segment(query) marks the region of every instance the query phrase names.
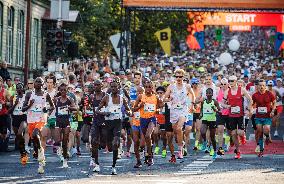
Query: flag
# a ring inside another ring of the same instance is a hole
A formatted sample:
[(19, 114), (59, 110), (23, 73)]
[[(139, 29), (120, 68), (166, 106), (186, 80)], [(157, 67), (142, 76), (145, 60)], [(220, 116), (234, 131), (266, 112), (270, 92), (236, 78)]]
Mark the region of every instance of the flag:
[(169, 28), (168, 28), (158, 31), (154, 34), (158, 39), (161, 45), (161, 46), (165, 53), (166, 54), (169, 56), (171, 55), (171, 29)]
[(219, 42), (223, 41), (222, 40), (222, 29), (216, 29), (215, 32), (216, 36), (216, 40)]
[(202, 32), (196, 32), (194, 33), (194, 37), (195, 37), (201, 49), (204, 49), (205, 45), (204, 47), (204, 31), (200, 31)]
[(275, 52), (277, 52), (278, 53), (281, 46), (283, 42), (284, 38), (284, 33), (277, 32), (275, 36), (275, 40), (276, 38), (275, 43)]

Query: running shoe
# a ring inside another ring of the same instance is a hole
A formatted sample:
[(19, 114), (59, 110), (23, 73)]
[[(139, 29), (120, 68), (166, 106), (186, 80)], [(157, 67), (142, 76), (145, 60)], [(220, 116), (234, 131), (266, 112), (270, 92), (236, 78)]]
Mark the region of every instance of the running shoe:
[(188, 152), (187, 153), (187, 149), (184, 144), (183, 149), (183, 156), (187, 156)]
[(182, 151), (178, 151), (178, 155), (177, 158), (179, 159), (183, 159), (183, 155)]
[(199, 146), (199, 141), (197, 139), (195, 142), (194, 148), (197, 148), (193, 150), (197, 150), (198, 144)]
[(67, 159), (64, 159), (63, 162), (63, 166), (61, 167), (65, 168), (68, 168), (68, 164)]
[(112, 167), (111, 174), (112, 175), (117, 175), (117, 172), (115, 167)]
[(157, 146), (156, 145), (154, 152), (157, 156), (159, 154), (160, 148)]
[(100, 172), (100, 168), (99, 164), (95, 164), (95, 166), (93, 170), (93, 172), (99, 173)]
[(40, 162), (39, 164), (38, 173), (40, 174), (44, 174), (44, 164), (43, 166)]
[(246, 135), (242, 135), (244, 136), (240, 136), (241, 144), (244, 145), (246, 144)]
[(258, 153), (258, 157), (263, 157), (263, 151), (261, 151)]
[(207, 143), (205, 142), (203, 142), (201, 148), (202, 151), (205, 151), (207, 147)]
[(237, 159), (241, 159), (241, 153), (239, 152), (237, 152), (234, 158)]
[(96, 165), (92, 157), (89, 164), (90, 167), (95, 167)]
[(216, 159), (217, 155), (215, 151), (212, 156), (212, 159)]
[(274, 135), (274, 137), (278, 137), (279, 135), (277, 130), (275, 130)]
[(224, 151), (227, 152), (229, 151), (230, 147), (230, 145), (229, 144), (225, 144), (224, 147)]
[(166, 150), (162, 150), (162, 158), (166, 158), (167, 152)]
[(209, 155), (212, 156), (213, 156), (214, 152), (215, 153), (213, 149), (214, 148), (210, 148), (210, 150)]
[(258, 144), (255, 149), (255, 151), (256, 153), (260, 153), (260, 146)]
[(30, 154), (30, 147), (29, 146), (25, 146), (25, 150), (27, 154)]
[(80, 147), (77, 147), (77, 153), (75, 154), (80, 155), (81, 155)]
[(50, 147), (51, 145), (52, 147), (55, 142), (54, 140), (51, 139), (47, 140), (46, 145), (47, 146), (49, 146)]
[(142, 166), (142, 165), (141, 161), (137, 161), (137, 162), (134, 166), (134, 168), (141, 168)]
[(26, 165), (28, 161), (28, 155), (25, 153), (21, 155), (21, 163), (22, 165)]
[(53, 146), (53, 153), (55, 153), (56, 155), (57, 151), (57, 147), (55, 146)]
[(266, 145), (271, 144), (269, 143), (273, 143), (272, 142), (270, 135), (269, 137), (266, 137), (265, 142)]
[(73, 146), (70, 150), (70, 157), (73, 157), (76, 153), (77, 155), (77, 151)]
[(150, 156), (146, 155), (145, 155), (144, 159), (145, 157), (144, 164), (148, 164), (148, 161), (149, 157)]
[(129, 158), (131, 156), (130, 152), (125, 152), (125, 156)]
[(203, 150), (203, 146), (202, 148), (203, 145), (202, 144), (198, 144), (197, 149), (198, 150), (200, 151)]
[(38, 158), (38, 151), (34, 150), (33, 155), (33, 157), (36, 161)]
[(176, 159), (175, 155), (172, 155), (170, 160), (168, 161), (171, 163), (176, 163)]
[(220, 147), (217, 152), (217, 155), (221, 155), (220, 156), (224, 155), (225, 152), (222, 147)]
[(206, 153), (210, 153), (210, 146), (207, 145), (204, 151)]
[(154, 165), (153, 157), (149, 157), (148, 162), (148, 166), (150, 166)]

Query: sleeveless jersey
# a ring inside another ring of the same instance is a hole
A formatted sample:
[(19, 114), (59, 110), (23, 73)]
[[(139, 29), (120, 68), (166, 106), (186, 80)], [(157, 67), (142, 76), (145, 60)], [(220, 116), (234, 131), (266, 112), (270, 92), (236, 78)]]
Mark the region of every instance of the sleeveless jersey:
[[(36, 95), (34, 91), (32, 91), (31, 96), (29, 100), (30, 101), (34, 99), (34, 102), (30, 109), (27, 110), (27, 122), (29, 123), (42, 122), (46, 122), (46, 118), (48, 118), (43, 114), (47, 114), (43, 111), (45, 107), (46, 109), (46, 97), (47, 93), (46, 92), (41, 96)], [(29, 102), (28, 103), (29, 105)]]
[(241, 87), (238, 87), (237, 93), (236, 95), (232, 95), (231, 89), (229, 89), (228, 94), (227, 100), (229, 105), (231, 106), (229, 112), (229, 117), (239, 117), (243, 116), (244, 112), (243, 114), (243, 97), (241, 93)]
[(15, 96), (13, 100), (14, 102), (12, 103), (16, 103), (15, 102), (18, 97), (19, 102), (18, 103), (15, 107), (12, 113), (12, 115), (22, 115), (26, 113), (22, 112), (22, 108), (25, 100), (25, 93), (22, 98), (21, 98), (17, 96), (17, 97)]
[(216, 111), (215, 113), (214, 108), (216, 109), (217, 107), (215, 105), (213, 100), (209, 103), (207, 103), (207, 100), (204, 100), (203, 105), (202, 114), (203, 112), (202, 120), (209, 121), (216, 121)]
[(106, 108), (107, 112), (110, 112), (110, 115), (109, 116), (105, 116), (105, 120), (115, 120), (122, 119), (122, 113), (121, 108), (123, 104), (123, 99), (119, 94), (119, 102), (120, 100), (119, 104), (114, 104), (113, 101), (111, 94), (109, 96), (108, 94), (109, 100)]

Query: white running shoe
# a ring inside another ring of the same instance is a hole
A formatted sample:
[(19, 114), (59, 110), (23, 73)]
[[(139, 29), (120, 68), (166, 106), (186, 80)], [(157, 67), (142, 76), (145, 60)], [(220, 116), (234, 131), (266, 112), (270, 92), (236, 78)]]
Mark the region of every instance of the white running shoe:
[(93, 172), (95, 172), (99, 173), (100, 171), (100, 166), (97, 164), (95, 164), (95, 166), (93, 170)]
[(68, 164), (67, 159), (64, 159), (63, 162), (63, 168), (68, 168)]
[(274, 137), (278, 137), (279, 135), (277, 130), (275, 130), (274, 135)]
[(96, 165), (93, 159), (91, 158), (89, 166), (91, 167), (95, 167)]
[(25, 146), (25, 150), (29, 155), (30, 153), (30, 147), (29, 146)]
[(256, 153), (260, 153), (260, 146), (258, 144), (255, 149), (255, 151)]
[(112, 167), (111, 174), (112, 175), (117, 175), (117, 172), (115, 167)]
[(43, 174), (44, 172), (44, 170), (45, 162), (39, 162), (39, 166), (38, 171), (39, 174)]

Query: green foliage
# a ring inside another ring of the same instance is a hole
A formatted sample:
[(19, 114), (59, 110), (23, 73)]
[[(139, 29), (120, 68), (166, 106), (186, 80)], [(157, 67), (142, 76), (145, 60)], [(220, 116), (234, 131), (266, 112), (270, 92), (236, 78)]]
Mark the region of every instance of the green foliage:
[[(102, 55), (112, 51), (112, 45), (110, 44), (109, 37), (114, 34), (120, 32), (121, 28), (121, 14), (120, 0), (77, 0), (75, 1), (71, 1), (71, 10), (79, 10), (83, 21), (82, 23), (75, 24), (71, 27), (74, 39), (78, 41), (80, 53), (86, 55), (93, 55), (97, 54)], [(157, 31), (169, 27), (172, 29), (172, 41), (173, 45), (178, 46), (177, 41), (185, 38), (188, 21), (186, 12), (174, 12), (142, 11), (140, 12), (136, 12), (136, 16), (135, 43), (133, 43), (133, 47), (138, 54), (142, 50), (148, 53), (153, 52), (155, 48), (160, 47), (157, 40), (153, 34)], [(133, 12), (131, 12), (132, 17), (131, 26), (131, 32), (133, 33), (134, 29)]]

